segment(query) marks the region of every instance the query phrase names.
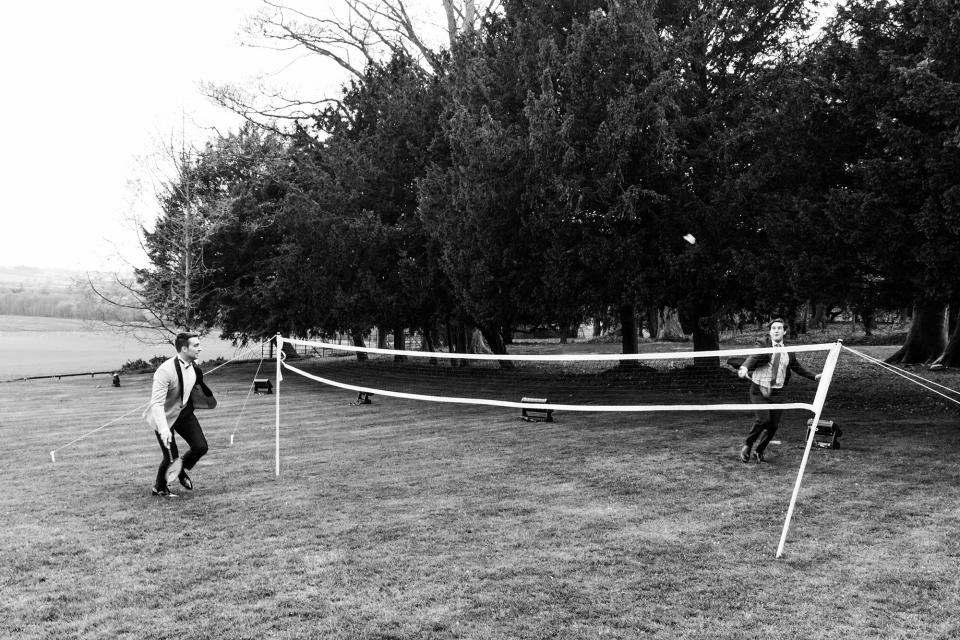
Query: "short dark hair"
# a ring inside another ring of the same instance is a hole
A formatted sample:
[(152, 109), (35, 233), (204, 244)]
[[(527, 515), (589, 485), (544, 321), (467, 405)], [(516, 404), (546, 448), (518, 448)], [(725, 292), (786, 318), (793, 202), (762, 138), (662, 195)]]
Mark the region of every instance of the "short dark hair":
[(177, 334), (174, 345), (177, 353), (179, 353), (183, 347), (188, 346), (191, 338), (199, 338), (198, 334), (193, 332), (182, 332)]
[(782, 324), (786, 328), (787, 324), (783, 318), (778, 317), (773, 319), (768, 323), (768, 330), (771, 329), (773, 324), (778, 322)]

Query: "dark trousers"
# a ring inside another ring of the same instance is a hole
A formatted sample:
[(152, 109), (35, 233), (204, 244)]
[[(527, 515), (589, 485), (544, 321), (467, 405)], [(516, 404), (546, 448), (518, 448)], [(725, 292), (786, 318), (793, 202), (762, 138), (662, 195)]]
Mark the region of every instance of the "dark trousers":
[(750, 386), (749, 401), (753, 404), (758, 405), (754, 411), (756, 417), (754, 425), (747, 437), (744, 444), (752, 448), (757, 441), (756, 450), (761, 455), (774, 436), (779, 426), (783, 411), (779, 409), (767, 409), (762, 406), (781, 401), (777, 398), (781, 390), (772, 388), (770, 398), (764, 397), (759, 386), (754, 383)]
[(192, 406), (188, 406), (180, 415), (177, 420), (171, 428), (172, 435), (169, 449), (165, 447), (159, 434), (155, 433), (163, 454), (163, 458), (159, 466), (156, 483), (156, 489), (161, 490), (167, 487), (165, 477), (166, 471), (170, 464), (179, 454), (175, 436), (180, 435), (190, 448), (182, 458), (184, 470), (192, 469), (196, 463), (208, 450), (208, 445), (199, 423), (194, 414)]

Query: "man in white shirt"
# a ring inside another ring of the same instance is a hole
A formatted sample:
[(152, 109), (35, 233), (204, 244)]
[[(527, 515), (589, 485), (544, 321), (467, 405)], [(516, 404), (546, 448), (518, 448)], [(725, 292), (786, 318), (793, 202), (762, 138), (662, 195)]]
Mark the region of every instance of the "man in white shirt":
[[(174, 341), (177, 354), (160, 365), (154, 375), (151, 397), (143, 417), (153, 429), (162, 450), (163, 456), (152, 491), (153, 495), (164, 497), (178, 497), (167, 488), (167, 472), (172, 463), (182, 467), (177, 474), (180, 484), (188, 490), (193, 490), (193, 483), (187, 473), (209, 449), (202, 430), (194, 414), (193, 389), (198, 386), (202, 393), (201, 398), (209, 398), (209, 409), (214, 403), (212, 394), (203, 382), (202, 371), (194, 364), (202, 350), (197, 333), (179, 333)], [(188, 452), (178, 459), (178, 449), (173, 433), (178, 434), (189, 446)]]
[(801, 365), (792, 352), (777, 353), (776, 349), (784, 346), (785, 322), (777, 317), (769, 323), (769, 337), (757, 341), (757, 347), (773, 347), (774, 353), (750, 355), (737, 370), (740, 378), (750, 378), (751, 382), (749, 397), (750, 403), (760, 405), (755, 409), (756, 420), (741, 449), (739, 456), (740, 460), (745, 463), (751, 459), (751, 450), (756, 442), (756, 448), (753, 452), (754, 458), (759, 462), (763, 461), (766, 448), (778, 429), (783, 410), (769, 409), (761, 405), (782, 402), (777, 397), (789, 380), (792, 372), (812, 380), (820, 380), (821, 374), (812, 374)]

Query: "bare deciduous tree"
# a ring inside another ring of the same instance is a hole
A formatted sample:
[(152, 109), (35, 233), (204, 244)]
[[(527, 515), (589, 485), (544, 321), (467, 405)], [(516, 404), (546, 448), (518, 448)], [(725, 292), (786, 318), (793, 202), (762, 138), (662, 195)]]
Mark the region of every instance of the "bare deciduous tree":
[[(319, 56), (343, 70), (345, 79), (362, 77), (365, 67), (370, 63), (384, 60), (401, 51), (419, 62), (429, 71), (436, 72), (441, 48), (452, 45), (462, 33), (471, 33), (483, 17), (500, 9), (502, 0), (339, 0), (328, 5), (322, 13), (312, 14), (297, 7), (295, 1), (263, 0), (264, 8), (249, 20), (246, 30), (248, 45), (309, 56)], [(341, 107), (338, 100), (327, 96), (305, 99), (270, 89), (262, 83), (255, 93), (231, 86), (206, 84), (203, 89), (215, 102), (246, 119), (281, 134), (278, 123), (303, 121), (325, 106)]]
[[(152, 183), (150, 190), (163, 213), (157, 219), (153, 231), (148, 231), (144, 222), (134, 215), (130, 222), (137, 232), (140, 249), (151, 258), (151, 268), (145, 269), (130, 268), (135, 275), (115, 273), (111, 281), (97, 280), (88, 275), (82, 284), (90, 297), (128, 312), (123, 319), (104, 319), (105, 324), (147, 343), (170, 341), (179, 331), (192, 328), (194, 300), (204, 292), (197, 289), (206, 269), (203, 259), (204, 241), (227, 203), (211, 203), (208, 198), (198, 198), (193, 189), (190, 168), (200, 153), (195, 149), (188, 149), (183, 138), (177, 144), (172, 135), (151, 158), (146, 168)], [(142, 192), (142, 186), (138, 183), (131, 187)]]

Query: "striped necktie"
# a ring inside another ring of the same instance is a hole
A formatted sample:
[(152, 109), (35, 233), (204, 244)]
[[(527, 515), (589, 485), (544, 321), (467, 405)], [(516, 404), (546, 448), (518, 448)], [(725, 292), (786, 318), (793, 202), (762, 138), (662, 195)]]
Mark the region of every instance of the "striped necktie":
[[(777, 350), (773, 355), (771, 366), (771, 387), (783, 384), (779, 379), (780, 377), (780, 367), (781, 353)], [(778, 344), (773, 345), (778, 348), (782, 347), (782, 343)]]

